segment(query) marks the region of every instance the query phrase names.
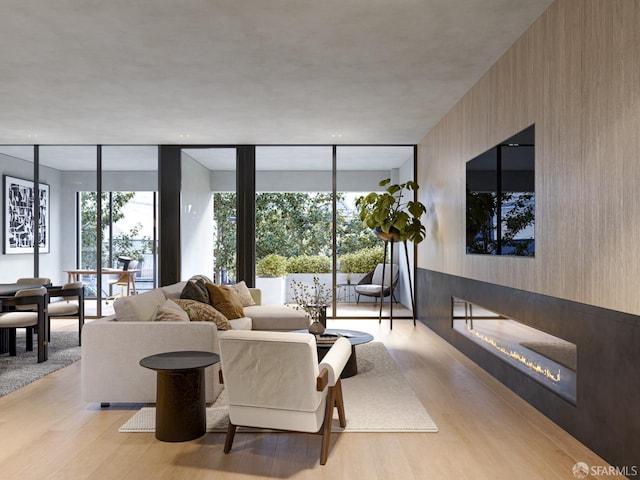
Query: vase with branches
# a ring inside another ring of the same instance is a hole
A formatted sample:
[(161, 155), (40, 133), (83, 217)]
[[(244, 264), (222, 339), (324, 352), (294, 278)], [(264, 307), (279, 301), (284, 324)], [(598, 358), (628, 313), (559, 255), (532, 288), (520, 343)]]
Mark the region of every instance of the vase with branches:
[(314, 276), (311, 284), (294, 280), (290, 283), (295, 304), (291, 306), (297, 310), (303, 310), (310, 321), (309, 332), (318, 335), (323, 333), (326, 326), (326, 307), (332, 302), (332, 291), (323, 283), (321, 283), (318, 276)]

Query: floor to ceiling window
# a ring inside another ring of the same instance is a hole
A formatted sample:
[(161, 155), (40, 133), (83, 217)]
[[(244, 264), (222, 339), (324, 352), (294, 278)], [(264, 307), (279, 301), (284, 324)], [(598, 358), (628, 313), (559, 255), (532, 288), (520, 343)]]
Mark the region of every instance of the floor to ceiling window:
[[(118, 266), (117, 257), (130, 257), (138, 268), (133, 283), (141, 291), (156, 285), (156, 235), (155, 230), (157, 178), (157, 146), (91, 146), (45, 145), (41, 146), (0, 146), (0, 169), (5, 179), (18, 178), (17, 188), (24, 188), (25, 193), (32, 187), (37, 173), (40, 190), (38, 233), (40, 240), (37, 259), (34, 247), (4, 250), (1, 258), (0, 281), (12, 282), (21, 277), (45, 276), (57, 285), (63, 284), (77, 274), (85, 285), (87, 303), (86, 316), (99, 316), (110, 312), (111, 306), (106, 303), (110, 294), (121, 294), (120, 290), (112, 291), (109, 282), (114, 275), (104, 273), (105, 269)], [(27, 220), (25, 208), (14, 214), (16, 238), (21, 235), (23, 248), (27, 246), (27, 237), (33, 234), (33, 222)], [(17, 227), (19, 216), (28, 227)], [(3, 199), (3, 208), (10, 206)], [(98, 206), (101, 202), (101, 212), (98, 216)]]
[[(181, 167), (180, 214), (180, 244), (166, 247), (180, 252), (180, 279), (203, 273), (218, 283), (233, 283), (246, 277), (247, 255), (257, 266), (259, 284), (275, 273), (283, 287), (277, 294), (273, 287), (264, 288), (265, 295), (276, 295), (275, 301), (292, 302), (291, 284), (294, 279), (309, 282), (314, 275), (320, 275), (335, 300), (329, 315), (363, 317), (376, 315), (375, 299), (358, 297), (355, 286), (369, 268), (378, 263), (382, 244), (359, 221), (355, 201), (359, 196), (378, 189), (378, 182), (385, 177), (399, 182), (413, 178), (414, 147), (410, 146), (263, 146), (251, 147), (251, 171), (255, 177), (255, 219), (246, 220), (246, 207), (238, 214), (237, 165), (243, 168), (247, 147), (185, 146), (177, 150)], [(128, 259), (136, 269), (135, 286), (138, 293), (157, 285), (157, 222), (172, 223), (172, 218), (157, 218), (158, 150), (157, 146), (0, 146), (0, 165), (3, 175), (33, 183), (36, 171), (46, 206), (37, 230), (46, 242), (38, 246), (39, 254), (35, 257), (36, 246), (31, 246), (17, 255), (3, 251), (0, 277), (9, 283), (19, 276), (48, 275), (54, 283), (65, 283), (69, 269), (94, 271), (83, 276), (87, 289), (87, 297), (95, 301), (95, 308), (86, 310), (91, 314), (108, 313), (106, 298), (123, 292), (119, 285), (111, 285), (116, 275), (103, 270), (123, 268), (122, 258)], [(399, 304), (410, 305), (406, 286), (408, 278), (403, 249), (398, 245), (394, 260), (401, 268), (395, 296)], [(242, 198), (246, 199), (246, 189), (254, 190), (253, 182), (241, 183)], [(247, 220), (255, 227), (255, 234), (246, 235)], [(244, 229), (244, 240), (238, 245), (239, 227)], [(243, 265), (241, 278), (238, 272), (238, 265)], [(21, 229), (15, 222), (15, 233)]]
[[(403, 182), (414, 178), (414, 148), (410, 146), (338, 146), (336, 150), (336, 193), (338, 200), (338, 210), (343, 214), (337, 215), (336, 246), (339, 273), (337, 284), (338, 299), (337, 306), (337, 315), (341, 317), (370, 317), (379, 315), (379, 298), (358, 294), (358, 284), (366, 281), (367, 275), (374, 271), (377, 265), (383, 261), (383, 242), (377, 238), (371, 230), (362, 226), (356, 202), (359, 197), (374, 191), (383, 191), (378, 182), (387, 178), (391, 179), (393, 183)], [(394, 298), (398, 303), (394, 305), (394, 317), (408, 316), (409, 312), (405, 306), (411, 306), (407, 285), (408, 277), (404, 249), (397, 243), (394, 247), (394, 259), (387, 258), (387, 262), (397, 264), (399, 273), (395, 285)], [(390, 315), (389, 303), (392, 297), (385, 297), (384, 302), (383, 315)]]
[[(332, 271), (333, 228), (332, 221), (333, 184), (332, 175), (333, 152), (331, 146), (258, 146), (255, 153), (256, 175), (255, 219), (256, 225), (256, 286), (262, 289), (269, 303), (293, 302), (292, 282), (311, 283), (314, 276), (318, 276), (329, 292), (333, 290)], [(279, 264), (284, 265), (284, 271), (273, 268)]]
[(122, 275), (114, 274), (102, 275), (106, 285), (101, 286), (108, 299), (118, 295), (126, 295), (150, 290), (156, 286), (157, 272), (157, 235), (156, 231), (158, 174), (157, 169), (157, 148), (152, 146), (103, 146), (101, 150), (102, 182), (102, 234), (101, 251), (103, 268), (126, 269), (134, 273), (129, 274), (126, 282)]

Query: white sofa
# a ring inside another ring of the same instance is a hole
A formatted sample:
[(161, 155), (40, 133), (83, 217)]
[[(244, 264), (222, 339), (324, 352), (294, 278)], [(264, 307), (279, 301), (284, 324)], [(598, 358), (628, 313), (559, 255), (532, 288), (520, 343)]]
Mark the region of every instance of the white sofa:
[[(214, 322), (162, 322), (150, 320), (154, 311), (168, 299), (178, 299), (186, 281), (168, 286), (159, 288), (141, 294), (116, 300), (120, 303), (120, 315), (124, 316), (122, 306), (126, 304), (126, 318), (117, 318), (117, 314), (87, 322), (82, 331), (81, 394), (84, 401), (104, 404), (115, 403), (156, 403), (156, 372), (140, 366), (139, 361), (144, 357), (158, 353), (183, 350), (198, 350), (219, 353), (218, 330)], [(249, 289), (256, 305), (244, 308), (246, 317), (229, 321), (233, 329), (246, 330), (267, 330), (284, 331), (308, 328), (308, 321), (304, 313), (285, 305), (260, 305), (261, 293), (259, 289)], [(216, 364), (205, 369), (206, 403), (214, 402), (221, 390), (218, 373), (220, 366)]]

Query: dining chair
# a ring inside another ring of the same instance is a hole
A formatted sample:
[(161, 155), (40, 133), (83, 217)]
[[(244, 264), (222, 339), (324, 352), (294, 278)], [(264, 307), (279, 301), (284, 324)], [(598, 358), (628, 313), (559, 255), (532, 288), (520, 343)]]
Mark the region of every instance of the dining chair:
[[(46, 287), (41, 287), (37, 288), (25, 289), (17, 291), (13, 299), (13, 304), (15, 311), (0, 312), (0, 328), (5, 328), (9, 329), (9, 352), (10, 356), (17, 356), (17, 337), (16, 333), (18, 328), (26, 328), (26, 351), (33, 351), (33, 332), (34, 328), (38, 331), (39, 341), (42, 341), (40, 335), (47, 335), (47, 331), (41, 331), (37, 328), (40, 324), (40, 315), (46, 315), (46, 307), (42, 301), (42, 307), (36, 304), (23, 303), (24, 297), (32, 297), (47, 296), (47, 291)], [(46, 316), (45, 321), (41, 324), (46, 325)]]
[(22, 284), (39, 285), (46, 286), (51, 285), (51, 279), (46, 277), (35, 277), (31, 278), (27, 277), (22, 277), (24, 278), (20, 278), (15, 282), (18, 284)]
[(81, 341), (82, 329), (84, 325), (85, 316), (84, 303), (84, 288), (82, 282), (65, 283), (62, 287), (52, 287), (48, 288), (50, 300), (48, 308), (49, 319), (63, 317), (78, 317), (79, 345), (81, 345)]
[[(129, 296), (131, 293), (132, 287), (135, 292), (134, 278), (135, 272), (131, 272), (128, 270), (135, 270), (138, 264), (138, 261), (133, 261), (127, 257), (119, 257), (118, 262), (122, 264), (122, 272), (111, 276), (113, 279), (108, 281), (109, 287), (109, 295), (106, 301), (113, 300), (119, 296)], [(120, 293), (116, 295), (113, 294), (113, 289), (114, 285), (120, 287)]]

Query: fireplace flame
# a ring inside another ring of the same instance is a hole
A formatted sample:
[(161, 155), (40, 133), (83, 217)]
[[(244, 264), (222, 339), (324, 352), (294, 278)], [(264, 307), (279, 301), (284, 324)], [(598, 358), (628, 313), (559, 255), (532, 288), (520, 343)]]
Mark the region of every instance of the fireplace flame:
[(545, 367), (529, 359), (521, 353), (515, 350), (508, 349), (497, 342), (493, 339), (468, 327), (468, 331), (481, 340), (490, 345), (503, 354), (519, 362), (535, 372), (542, 375), (550, 380), (554, 382), (561, 382), (561, 373), (559, 369), (556, 375), (549, 368)]

